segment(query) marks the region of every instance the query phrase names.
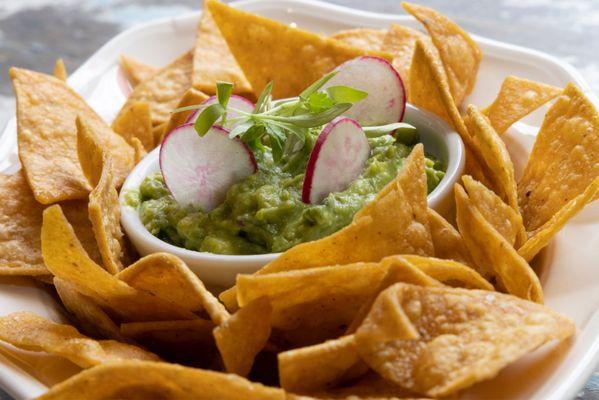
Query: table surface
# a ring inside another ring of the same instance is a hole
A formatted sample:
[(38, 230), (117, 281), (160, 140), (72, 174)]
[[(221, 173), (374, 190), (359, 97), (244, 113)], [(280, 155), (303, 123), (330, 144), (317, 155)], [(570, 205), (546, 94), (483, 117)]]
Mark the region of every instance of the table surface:
[[(0, 127), (14, 112), (14, 100), (7, 69), (13, 65), (51, 73), (56, 57), (62, 57), (68, 69), (73, 71), (98, 48), (117, 33), (138, 23), (158, 18), (177, 15), (198, 9), (199, 0), (22, 0), (16, 1), (0, 0)], [(436, 8), (457, 22), (468, 31), (483, 36), (548, 52), (574, 65), (586, 79), (595, 93), (599, 93), (599, 27), (599, 0), (481, 0), (474, 2), (470, 0), (414, 0), (421, 4)], [(328, 0), (334, 3), (365, 10), (387, 13), (403, 13), (398, 0)], [(576, 399), (599, 400), (599, 368)], [(7, 400), (11, 398), (0, 390), (0, 400)]]

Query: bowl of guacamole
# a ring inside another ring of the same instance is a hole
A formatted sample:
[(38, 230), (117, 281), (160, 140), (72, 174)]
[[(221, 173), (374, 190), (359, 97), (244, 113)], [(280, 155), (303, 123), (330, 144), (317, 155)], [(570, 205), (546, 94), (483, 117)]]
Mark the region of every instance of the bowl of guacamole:
[[(355, 213), (375, 197), (378, 191), (396, 176), (406, 158), (417, 143), (424, 143), (430, 207), (441, 211), (451, 194), (451, 188), (463, 170), (464, 148), (458, 134), (437, 116), (409, 105), (404, 120), (417, 128), (417, 135), (395, 137), (389, 134), (369, 139), (371, 151), (362, 174), (342, 191), (331, 193), (319, 204), (302, 203), (302, 184), (310, 152), (319, 133), (317, 129), (311, 132), (304, 148), (289, 158), (275, 163), (269, 151), (256, 154), (258, 167), (255, 173), (234, 184), (228, 189), (225, 200), (213, 210), (206, 212), (198, 207), (181, 205), (173, 198), (165, 184), (158, 163), (158, 149), (148, 154), (134, 169), (121, 190), (122, 223), (137, 250), (143, 255), (159, 251), (167, 251), (182, 257), (191, 267), (210, 264), (237, 265), (238, 269), (223, 267), (227, 270), (232, 269), (230, 277), (215, 280), (223, 284), (229, 284), (237, 273), (250, 273), (292, 246), (332, 234), (350, 223)], [(202, 273), (201, 277), (214, 282), (216, 277)], [(221, 268), (216, 275), (224, 274)]]

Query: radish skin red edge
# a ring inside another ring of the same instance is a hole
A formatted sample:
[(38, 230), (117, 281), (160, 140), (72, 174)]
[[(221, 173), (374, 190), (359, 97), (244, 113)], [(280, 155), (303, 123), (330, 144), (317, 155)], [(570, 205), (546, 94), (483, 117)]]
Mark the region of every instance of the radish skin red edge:
[(355, 120), (347, 117), (341, 116), (328, 123), (320, 134), (311, 153), (307, 166), (302, 189), (302, 202), (309, 204), (320, 204), (330, 193), (341, 191), (347, 188), (363, 171), (370, 154), (370, 146), (367, 138), (359, 123)]
[(200, 137), (194, 128), (194, 123), (188, 123), (175, 128), (165, 136), (161, 145), (159, 156), (159, 163), (165, 184), (171, 194), (178, 203), (185, 206), (189, 205), (200, 206), (202, 210), (208, 212), (223, 202), (227, 191), (233, 184), (254, 173), (258, 167), (253, 152), (238, 138), (230, 139), (228, 130), (219, 126), (213, 126), (204, 136)]
[[(249, 100), (241, 96), (237, 95), (231, 95), (227, 106), (246, 112), (251, 113), (254, 109), (255, 105)], [(202, 108), (198, 109), (193, 112), (189, 114), (185, 121), (187, 123), (195, 122), (202, 110), (206, 107), (210, 105), (214, 104), (218, 102), (217, 96), (211, 96), (205, 100), (201, 104)], [(242, 116), (234, 111), (228, 111), (228, 118), (236, 118)]]
[(406, 93), (404, 84), (399, 74), (387, 60), (372, 56), (362, 56), (345, 62), (336, 68), (337, 74), (324, 85), (324, 89), (333, 86), (344, 85), (367, 92), (368, 96), (351, 107), (344, 115), (356, 120), (363, 126), (369, 126), (384, 125), (402, 121), (405, 113), (406, 105)]

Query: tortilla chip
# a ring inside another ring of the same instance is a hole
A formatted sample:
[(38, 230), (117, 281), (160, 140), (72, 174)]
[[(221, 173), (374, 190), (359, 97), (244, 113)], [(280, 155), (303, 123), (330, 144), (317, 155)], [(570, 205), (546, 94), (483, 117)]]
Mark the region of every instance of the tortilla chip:
[[(432, 255), (434, 251), (427, 223), (428, 219), (426, 197), (426, 178), (413, 173), (424, 172), (424, 163), (421, 146), (417, 146), (406, 160), (396, 179), (382, 189), (373, 201), (368, 204), (355, 215), (352, 223), (346, 227), (331, 235), (318, 240), (301, 244), (290, 249), (258, 271), (257, 275), (282, 271), (334, 265), (341, 265), (359, 262), (376, 262), (389, 255), (402, 254)], [(230, 308), (235, 306), (235, 286), (221, 294), (220, 299)]]
[[(12, 175), (6, 175), (0, 174), (0, 196), (3, 200), (0, 206), (0, 275), (18, 275), (41, 276), (50, 275), (50, 271), (45, 266), (42, 258), (40, 237), (41, 231), (43, 206), (36, 201), (26, 180), (24, 172), (21, 170)], [(87, 203), (83, 201), (71, 201), (62, 203), (66, 217), (73, 226), (85, 249), (89, 253), (91, 258), (97, 261), (101, 260), (87, 213)]]
[[(193, 105), (199, 105), (209, 97), (207, 95), (194, 88), (189, 88), (185, 93), (179, 102), (176, 108), (186, 107)], [(175, 128), (185, 123), (186, 118), (194, 111), (190, 110), (188, 111), (172, 113), (168, 122), (164, 130), (165, 134), (169, 132)]]
[(122, 115), (133, 104), (139, 102), (147, 102), (150, 106), (152, 125), (155, 126), (167, 122), (170, 117), (171, 110), (175, 109), (180, 99), (191, 85), (192, 64), (193, 52), (189, 51), (174, 60), (170, 64), (156, 72), (153, 76), (137, 85), (121, 109), (115, 120), (120, 119)]
[(43, 318), (31, 312), (16, 312), (0, 318), (0, 339), (20, 349), (45, 352), (66, 358), (81, 367), (86, 368), (105, 363), (131, 359), (140, 360), (156, 361), (160, 359), (155, 355), (138, 347), (112, 340), (94, 340), (79, 333), (73, 326), (58, 324)]
[(429, 208), (428, 220), (434, 247), (434, 256), (441, 259), (450, 259), (466, 265), (472, 265), (472, 261), (462, 238), (458, 231), (444, 218), (435, 211)]
[(534, 231), (545, 223), (571, 200), (583, 192), (599, 174), (599, 114), (590, 100), (573, 84), (569, 84), (555, 102), (546, 115), (525, 168), (523, 175), (518, 184), (518, 198), (525, 226), (528, 231)]
[[(341, 41), (350, 46), (370, 51), (378, 51), (382, 50), (383, 41), (386, 35), (387, 31), (382, 29), (362, 28), (356, 28), (354, 29), (350, 29), (338, 31), (332, 34), (331, 38)], [(386, 50), (389, 54), (394, 52)]]
[(470, 176), (466, 175), (461, 178), (465, 188), (472, 203), (489, 223), (499, 232), (510, 245), (517, 248), (527, 240), (527, 235), (524, 228), (521, 215), (501, 200), (496, 194), (479, 182), (474, 180)]
[(278, 364), (280, 385), (284, 390), (302, 393), (331, 388), (337, 386), (341, 383), (360, 376), (366, 373), (368, 368), (360, 359), (356, 349), (353, 335), (348, 335), (311, 346), (286, 351), (278, 354)]
[[(572, 321), (546, 307), (510, 296), (494, 292), (438, 287), (424, 287), (398, 283), (380, 294), (368, 316), (355, 335), (356, 346), (361, 358), (374, 370), (388, 380), (405, 388), (434, 397), (447, 396), (480, 381), (494, 377), (501, 369), (549, 341), (566, 339), (575, 333), (575, 326)], [(386, 312), (401, 316), (396, 320), (390, 318)]]
[(54, 77), (63, 81), (66, 81), (68, 76), (67, 72), (66, 67), (62, 58), (60, 58), (56, 60), (55, 65), (53, 72)]
[(134, 149), (135, 159), (135, 164), (138, 164), (147, 154), (147, 152), (138, 138), (135, 137), (131, 139), (131, 144)]
[(76, 142), (77, 138), (76, 117), (81, 116), (92, 126), (102, 144), (113, 156), (115, 182), (119, 187), (133, 166), (133, 150), (120, 136), (116, 135), (92, 109), (86, 104), (84, 100), (67, 86), (65, 82), (51, 76), (23, 69), (11, 68), (10, 73), (17, 100), (17, 115), (19, 156), (36, 200), (43, 204), (50, 204), (62, 200), (86, 198), (91, 188), (81, 171), (77, 155)]
[(531, 232), (531, 236), (528, 240), (518, 251), (519, 255), (528, 261), (532, 260), (537, 253), (548, 244), (558, 231), (562, 229), (565, 224), (589, 203), (596, 199), (599, 192), (599, 178), (597, 176), (585, 191), (570, 201), (564, 206), (548, 221), (542, 226), (535, 231)]
[(180, 365), (157, 362), (123, 361), (99, 366), (86, 370), (55, 386), (37, 400), (63, 400), (67, 398), (76, 398), (90, 400), (127, 399), (144, 400), (150, 398), (159, 398), (165, 400), (191, 399), (198, 400), (285, 400), (285, 394), (282, 389), (269, 387), (249, 381), (236, 375), (186, 367)]
[(152, 132), (153, 132), (154, 142), (157, 146), (161, 144), (165, 133), (165, 129), (167, 124), (167, 122), (165, 122), (161, 124), (153, 127)]
[(223, 305), (207, 290), (201, 281), (187, 266), (180, 258), (168, 253), (154, 253), (142, 258), (118, 274), (117, 278), (136, 289), (148, 292), (155, 296), (192, 312), (205, 312), (216, 325), (222, 324), (229, 316)]
[(104, 308), (108, 308), (113, 314), (126, 321), (168, 320), (177, 319), (193, 319), (198, 318), (192, 313), (146, 292), (135, 289), (109, 273), (89, 258), (58, 205), (54, 205), (44, 210), (41, 235), (42, 241), (42, 253), (46, 266), (55, 276), (74, 284), (81, 294), (91, 297)]
[(144, 101), (133, 102), (116, 117), (112, 124), (112, 129), (121, 136), (131, 145), (133, 145), (133, 138), (137, 138), (142, 143), (144, 148), (148, 151), (155, 147), (152, 125), (151, 112), (149, 103)]
[(499, 92), (493, 103), (481, 111), (489, 118), (491, 124), (496, 132), (500, 135), (506, 131), (510, 126), (557, 96), (561, 93), (561, 89), (556, 87), (533, 81), (513, 76), (509, 76), (504, 79)]
[(88, 210), (90, 219), (105, 269), (114, 275), (123, 269), (124, 250), (125, 248), (124, 237), (120, 224), (120, 206), (118, 194), (111, 171), (112, 158), (106, 153), (100, 144), (97, 136), (86, 122), (77, 118), (78, 132), (78, 153), (81, 157), (80, 162), (85, 175), (94, 180), (90, 182), (94, 187), (89, 196)]
[(132, 87), (136, 87), (140, 83), (149, 79), (160, 69), (141, 62), (136, 59), (121, 54), (119, 57), (119, 63), (121, 68)]
[(368, 54), (391, 60), (391, 55), (387, 53), (368, 51), (350, 46), (338, 41), (296, 28), (228, 6), (215, 0), (206, 0), (205, 5), (212, 15), (229, 48), (246, 76), (255, 94), (259, 93), (270, 80), (275, 82), (272, 93), (274, 99), (296, 96), (304, 89), (343, 62), (361, 55)]
[(83, 332), (93, 337), (105, 338), (112, 339), (124, 342), (124, 338), (120, 333), (120, 329), (114, 322), (93, 299), (78, 292), (75, 285), (63, 279), (54, 277), (53, 283), (62, 302), (67, 311), (73, 315)]
[(204, 7), (197, 31), (197, 35), (193, 60), (193, 71), (192, 82), (194, 87), (201, 91), (212, 95), (216, 94), (216, 84), (219, 80), (233, 83), (233, 93), (243, 95), (253, 95), (252, 87), (229, 49), (227, 44), (207, 7)]
[(399, 73), (403, 81), (406, 88), (408, 83), (410, 66), (411, 64), (417, 39), (426, 37), (422, 32), (408, 27), (396, 24), (392, 24), (389, 28), (384, 38), (380, 49), (393, 54), (392, 64)]
[(498, 281), (509, 293), (521, 298), (541, 303), (543, 302), (543, 292), (538, 277), (529, 265), (503, 237), (483, 216), (474, 205), (462, 187), (456, 183), (455, 190), (458, 228), (472, 257), (475, 262), (478, 272), (486, 278), (495, 277)]
[(251, 302), (239, 310), (223, 323), (213, 330), (216, 343), (223, 360), (227, 372), (235, 373), (240, 376), (247, 376), (251, 370), (255, 357), (264, 347), (270, 336), (271, 330), (271, 314), (272, 310), (267, 298), (263, 297)]
[(427, 30), (433, 43), (438, 51), (445, 70), (452, 96), (456, 104), (460, 104), (466, 96), (470, 94), (475, 84), (478, 70), (482, 57), (482, 51), (470, 36), (454, 22), (430, 8), (402, 1), (403, 8), (421, 22)]
[(449, 286), (466, 288), (471, 289), (480, 289), (493, 291), (494, 287), (472, 268), (451, 260), (445, 260), (432, 257), (424, 257), (412, 255), (403, 255), (402, 257), (430, 277)]
[(342, 399), (349, 400), (427, 400), (421, 398), (413, 393), (384, 379), (372, 371), (370, 371), (357, 381), (352, 383), (348, 386), (344, 386), (322, 391), (318, 391), (310, 394), (318, 399), (325, 400)]

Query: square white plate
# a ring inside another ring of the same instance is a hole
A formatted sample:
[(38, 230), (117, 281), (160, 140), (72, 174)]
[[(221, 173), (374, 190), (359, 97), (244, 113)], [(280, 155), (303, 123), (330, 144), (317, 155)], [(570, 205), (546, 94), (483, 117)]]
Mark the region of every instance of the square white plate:
[[(541, 261), (541, 278), (547, 304), (575, 321), (579, 331), (574, 339), (559, 346), (548, 346), (526, 357), (502, 371), (495, 379), (477, 385), (463, 393), (461, 398), (564, 399), (573, 397), (589, 377), (599, 360), (599, 269), (596, 261), (599, 254), (599, 203), (588, 207), (565, 227), (546, 250)], [(118, 67), (118, 55), (123, 53), (159, 67), (192, 46), (200, 12), (175, 18), (151, 22), (123, 32), (100, 49), (68, 79), (69, 84), (84, 97), (101, 116), (110, 121), (125, 100), (124, 81)], [(514, 75), (560, 86), (573, 80), (599, 105), (588, 86), (574, 69), (556, 58), (534, 51), (475, 36), (485, 55), (481, 67), (476, 88), (467, 101), (480, 106), (488, 105), (495, 96), (504, 77)], [(419, 24), (408, 16), (375, 14), (314, 1), (300, 0), (252, 0), (233, 3), (239, 7), (287, 23), (293, 23), (302, 28), (325, 34), (341, 29), (356, 27), (384, 28), (395, 22), (419, 29)], [(56, 357), (20, 351), (0, 345), (0, 386), (17, 399), (30, 398), (42, 393), (51, 385), (76, 372), (78, 367)], [(30, 310), (57, 321), (63, 320), (61, 308), (47, 292), (25, 279), (0, 277), (0, 315), (21, 310)], [(505, 137), (518, 173), (522, 170), (546, 108), (536, 112), (511, 128)], [(0, 171), (16, 171), (19, 167), (16, 151), (16, 123), (14, 118), (9, 121), (0, 139)]]

